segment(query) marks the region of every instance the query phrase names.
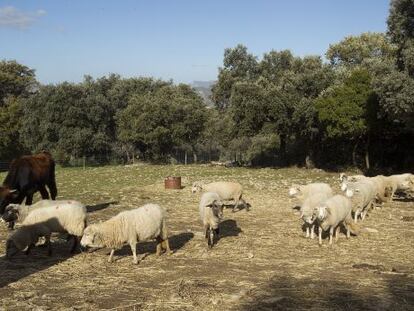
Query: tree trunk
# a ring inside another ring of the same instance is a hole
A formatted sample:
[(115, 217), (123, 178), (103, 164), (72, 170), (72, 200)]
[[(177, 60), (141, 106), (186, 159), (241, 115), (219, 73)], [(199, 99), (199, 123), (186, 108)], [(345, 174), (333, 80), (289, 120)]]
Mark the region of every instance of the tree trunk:
[(369, 150), (370, 140), (370, 139), (368, 136), (367, 141), (365, 152), (365, 161), (366, 169), (369, 170), (370, 168)]
[(283, 165), (285, 165), (287, 164), (286, 153), (286, 135), (280, 135), (280, 149), (281, 161)]
[(194, 151), (193, 156), (194, 160), (194, 164), (197, 164), (198, 158), (197, 160), (197, 155)]
[(184, 159), (185, 165), (187, 165), (187, 157), (188, 155), (186, 150), (185, 152)]
[(357, 148), (359, 143), (359, 139), (358, 139), (355, 144), (352, 152), (352, 158), (353, 166), (357, 167), (355, 166), (357, 166), (356, 155)]

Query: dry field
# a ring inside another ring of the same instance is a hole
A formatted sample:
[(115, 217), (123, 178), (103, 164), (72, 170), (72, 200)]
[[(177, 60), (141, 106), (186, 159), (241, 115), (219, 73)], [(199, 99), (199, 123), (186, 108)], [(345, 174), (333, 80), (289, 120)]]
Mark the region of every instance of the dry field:
[[(158, 203), (168, 209), (169, 216), (170, 242), (175, 254), (156, 257), (154, 242), (139, 243), (138, 250), (144, 259), (137, 266), (133, 265), (129, 246), (117, 252), (114, 263), (107, 263), (108, 249), (103, 249), (88, 253), (69, 254), (69, 247), (61, 236), (54, 239), (54, 254), (47, 258), (45, 248), (37, 247), (28, 257), (21, 253), (10, 261), (4, 258), (7, 229), (0, 224), (0, 310), (94, 310), (98, 309), (141, 310), (414, 310), (414, 202), (400, 200), (371, 212), (363, 225), (379, 232), (363, 233), (348, 240), (342, 233), (338, 242), (329, 248), (326, 239), (320, 248), (316, 240), (304, 239), (301, 227), (302, 223), (292, 209), (296, 202), (286, 196), (289, 184), (316, 181), (328, 182), (339, 192), (337, 174), (315, 170), (226, 168), (202, 166), (160, 166), (139, 165), (78, 169), (57, 169), (58, 198), (78, 199), (88, 205), (90, 223), (105, 220), (123, 210), (137, 207), (148, 202)], [(245, 198), (252, 206), (249, 213), (244, 210), (234, 213), (227, 208), (221, 230), (222, 237), (212, 250), (207, 250), (198, 216), (198, 195), (191, 195), (190, 186), (194, 180), (214, 181), (219, 180), (239, 181), (245, 187)], [(164, 190), (163, 178), (169, 175), (181, 175), (185, 188), (181, 190)]]

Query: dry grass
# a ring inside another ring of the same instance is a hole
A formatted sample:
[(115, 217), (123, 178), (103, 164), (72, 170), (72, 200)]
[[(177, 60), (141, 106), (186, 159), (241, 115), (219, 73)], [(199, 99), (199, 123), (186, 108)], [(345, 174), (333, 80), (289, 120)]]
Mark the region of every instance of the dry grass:
[[(57, 174), (59, 198), (77, 199), (91, 206), (90, 223), (107, 219), (122, 210), (136, 207), (148, 202), (158, 203), (168, 209), (171, 245), (176, 250), (172, 256), (155, 257), (155, 246), (153, 242), (139, 243), (139, 253), (149, 253), (137, 266), (133, 266), (129, 246), (116, 253), (116, 263), (106, 263), (108, 250), (69, 255), (69, 246), (62, 240), (55, 240), (53, 257), (47, 257), (43, 248), (37, 248), (27, 257), (22, 254), (10, 261), (0, 258), (0, 310), (79, 310), (102, 309), (133, 310), (386, 310), (414, 310), (414, 226), (414, 202), (395, 202), (371, 213), (363, 225), (378, 230), (378, 233), (368, 233), (346, 240), (343, 235), (333, 247), (328, 247), (326, 240), (321, 248), (315, 240), (304, 239), (301, 229), (301, 222), (292, 210), (295, 203), (287, 197), (287, 189), (291, 183), (304, 183), (317, 180), (328, 182), (338, 190), (337, 174), (296, 169), (269, 169), (221, 168), (202, 166), (142, 166), (77, 169), (59, 169)], [(199, 196), (190, 194), (190, 183), (195, 180), (237, 180), (245, 187), (245, 197), (252, 207), (250, 212), (242, 211), (233, 214), (229, 208), (225, 213), (225, 220), (221, 229), (223, 236), (213, 250), (207, 251), (198, 217), (197, 207)], [(182, 175), (185, 188), (181, 190), (163, 190), (163, 178), (169, 175)], [(4, 242), (8, 233), (4, 225), (0, 229), (0, 253), (4, 254)]]

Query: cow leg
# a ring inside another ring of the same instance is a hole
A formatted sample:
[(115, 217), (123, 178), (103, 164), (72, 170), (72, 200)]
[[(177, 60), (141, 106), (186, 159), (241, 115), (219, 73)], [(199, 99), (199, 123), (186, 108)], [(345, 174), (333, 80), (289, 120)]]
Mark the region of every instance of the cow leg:
[(53, 199), (51, 200), (55, 200), (57, 196), (57, 189), (55, 181), (54, 180), (50, 182), (47, 185), (49, 189), (51, 198)]
[(41, 196), (43, 200), (47, 200), (49, 199), (49, 195), (48, 191), (47, 191), (45, 186), (41, 186), (39, 189)]
[(35, 194), (31, 191), (32, 192), (27, 192), (26, 195), (26, 199), (25, 204), (28, 205), (32, 205), (33, 199), (33, 195)]

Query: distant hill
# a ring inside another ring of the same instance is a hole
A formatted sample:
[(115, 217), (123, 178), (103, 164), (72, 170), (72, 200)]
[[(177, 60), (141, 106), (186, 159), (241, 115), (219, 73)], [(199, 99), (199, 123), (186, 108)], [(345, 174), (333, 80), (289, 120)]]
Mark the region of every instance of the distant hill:
[(203, 99), (205, 103), (208, 107), (213, 107), (214, 105), (210, 98), (211, 94), (211, 88), (215, 82), (216, 81), (194, 81), (191, 85), (200, 95)]

